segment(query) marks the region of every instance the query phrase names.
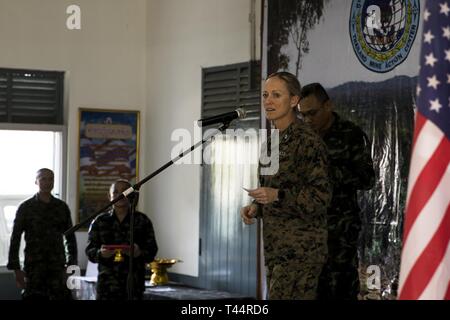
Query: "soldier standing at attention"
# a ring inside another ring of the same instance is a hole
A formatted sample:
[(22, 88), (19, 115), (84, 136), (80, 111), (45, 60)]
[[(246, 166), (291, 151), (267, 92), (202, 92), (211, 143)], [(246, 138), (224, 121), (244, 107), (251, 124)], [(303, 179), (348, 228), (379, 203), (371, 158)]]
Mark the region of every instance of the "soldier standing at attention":
[(333, 185), (333, 197), (327, 213), (328, 225), (328, 259), (319, 281), (319, 299), (338, 299), (353, 300), (357, 299), (360, 289), (358, 268), (359, 264), (358, 255), (358, 240), (361, 227), (360, 209), (357, 202), (357, 190), (370, 190), (374, 185), (375, 176), (370, 149), (370, 143), (366, 135), (358, 126), (351, 122), (343, 119), (333, 110), (333, 105), (323, 87), (318, 83), (313, 83), (303, 87), (299, 106), (301, 115), (305, 121), (310, 124), (322, 137), (327, 146), (329, 154), (329, 169), (331, 181)]
[[(77, 248), (75, 235), (71, 234), (64, 239), (62, 234), (72, 226), (70, 211), (66, 203), (52, 196), (51, 192), (54, 186), (54, 173), (49, 169), (44, 168), (37, 171), (35, 184), (39, 187), (38, 193), (31, 198), (21, 203), (17, 211), (11, 237), (7, 269), (14, 270), (17, 287), (23, 290), (22, 295), (23, 299), (41, 299), (60, 300), (71, 299), (71, 294), (66, 285), (66, 265), (77, 265)], [(24, 233), (25, 243), (25, 258), (23, 271), (21, 268), (19, 258), (19, 251), (22, 233)]]
[(265, 83), (263, 91), (263, 103), (267, 119), (273, 122), (275, 128), (279, 130), (279, 170), (272, 175), (260, 175), (260, 187), (249, 191), (249, 196), (254, 198), (253, 203), (241, 209), (241, 216), (245, 224), (252, 224), (257, 216), (263, 218), (263, 229), (264, 251), (269, 299), (316, 299), (319, 276), (325, 263), (327, 255), (327, 237), (326, 210), (331, 198), (331, 187), (328, 177), (326, 146), (315, 132), (297, 118), (297, 107), (300, 97), (300, 84), (295, 76), (287, 72), (278, 72), (269, 76)]
[[(124, 251), (125, 257), (124, 261), (118, 262), (114, 260), (114, 250), (110, 250), (104, 245), (129, 245), (130, 235), (130, 223), (129, 202), (128, 198), (123, 198), (114, 204), (111, 211), (99, 215), (91, 224), (88, 235), (88, 244), (86, 248), (86, 254), (91, 262), (98, 263), (97, 300), (127, 300), (128, 296), (128, 288), (127, 283), (129, 271), (129, 252)], [(143, 298), (143, 293), (145, 290), (145, 264), (153, 261), (158, 249), (151, 220), (143, 213), (135, 211), (134, 216), (134, 239), (133, 292), (132, 300), (139, 300)], [(126, 190), (132, 186), (127, 180), (118, 180), (111, 185), (109, 193), (110, 200), (114, 199)]]

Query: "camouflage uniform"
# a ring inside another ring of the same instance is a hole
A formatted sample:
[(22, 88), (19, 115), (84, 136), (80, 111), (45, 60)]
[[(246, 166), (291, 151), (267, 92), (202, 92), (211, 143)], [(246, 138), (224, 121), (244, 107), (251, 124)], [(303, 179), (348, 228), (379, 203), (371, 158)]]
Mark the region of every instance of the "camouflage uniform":
[(264, 251), (269, 293), (269, 299), (315, 299), (319, 275), (326, 260), (327, 250), (327, 240), (326, 209), (331, 198), (331, 188), (327, 173), (327, 163), (326, 148), (318, 135), (298, 120), (292, 124), (280, 134), (279, 157), (279, 169), (276, 174), (269, 176), (261, 176), (261, 186), (285, 190), (285, 199), (260, 207), (263, 218)]
[[(124, 261), (120, 262), (114, 262), (114, 256), (107, 258), (103, 258), (100, 254), (100, 249), (102, 245), (124, 244), (129, 244), (130, 218), (129, 213), (121, 223), (111, 210), (110, 212), (99, 215), (91, 224), (88, 236), (88, 244), (86, 249), (86, 253), (90, 261), (98, 263), (97, 300), (125, 300), (128, 298), (127, 289), (127, 282), (129, 266), (129, 257), (124, 254)], [(134, 217), (134, 241), (139, 247), (142, 253), (140, 256), (135, 258), (133, 266), (134, 272), (134, 288), (133, 299), (142, 299), (142, 295), (145, 290), (145, 264), (153, 261), (158, 249), (154, 234), (153, 226), (150, 220), (145, 214), (136, 211)]]
[(51, 196), (49, 203), (41, 202), (37, 194), (22, 203), (17, 210), (11, 240), (7, 268), (11, 270), (20, 269), (19, 250), (22, 232), (25, 232), (25, 257), (24, 270), (26, 274), (26, 287), (23, 293), (23, 298), (44, 298), (53, 300), (70, 299), (70, 292), (66, 285), (66, 272), (65, 265), (77, 265), (77, 248), (75, 234), (70, 234), (64, 241), (63, 232), (72, 227), (70, 211), (66, 203)]
[(320, 279), (319, 290), (319, 298), (324, 299), (357, 299), (359, 291), (358, 256), (357, 250), (359, 233), (361, 228), (360, 209), (357, 202), (357, 190), (366, 190), (373, 187), (375, 177), (368, 138), (360, 128), (351, 122), (342, 119), (334, 112), (335, 120), (323, 138), (328, 148), (330, 165), (330, 175), (333, 186), (333, 195), (330, 207), (327, 212), (328, 226), (328, 241), (329, 257)]

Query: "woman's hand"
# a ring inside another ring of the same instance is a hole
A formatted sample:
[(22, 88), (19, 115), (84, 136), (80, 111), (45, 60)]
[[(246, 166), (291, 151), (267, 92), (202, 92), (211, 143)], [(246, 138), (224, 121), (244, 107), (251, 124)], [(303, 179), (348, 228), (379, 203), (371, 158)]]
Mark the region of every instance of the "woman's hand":
[(255, 223), (256, 220), (255, 219), (257, 212), (257, 206), (254, 204), (253, 204), (241, 208), (240, 213), (242, 219), (245, 224), (249, 225)]
[(269, 204), (277, 200), (278, 198), (278, 189), (271, 188), (265, 187), (260, 187), (260, 188), (249, 190), (248, 195), (252, 197), (256, 200), (257, 203), (264, 204)]

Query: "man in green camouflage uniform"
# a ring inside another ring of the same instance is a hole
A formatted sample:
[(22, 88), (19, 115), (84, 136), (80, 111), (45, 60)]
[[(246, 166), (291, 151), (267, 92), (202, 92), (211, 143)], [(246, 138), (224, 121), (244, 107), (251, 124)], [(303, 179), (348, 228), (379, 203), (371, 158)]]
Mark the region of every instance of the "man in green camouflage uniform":
[[(109, 212), (99, 215), (91, 224), (88, 236), (88, 244), (86, 248), (86, 253), (90, 261), (98, 263), (97, 300), (126, 300), (128, 297), (128, 289), (127, 282), (129, 271), (129, 252), (124, 251), (124, 260), (120, 262), (114, 262), (114, 251), (106, 249), (104, 245), (129, 245), (130, 237), (130, 224), (129, 203), (127, 197), (113, 204), (113, 209)], [(153, 226), (149, 218), (141, 212), (135, 211), (134, 218), (134, 238), (135, 248), (133, 266), (133, 293), (131, 299), (138, 300), (142, 299), (145, 288), (145, 269), (146, 263), (152, 262), (157, 252), (157, 244), (155, 238)], [(110, 195), (111, 201), (131, 186), (126, 180), (119, 180), (111, 185)]]
[[(274, 120), (276, 128), (279, 129), (279, 145), (272, 148), (270, 144), (268, 149), (279, 150), (279, 167), (276, 173), (262, 174), (266, 166), (260, 165), (260, 187), (249, 191), (249, 195), (255, 199), (254, 203), (241, 209), (241, 217), (246, 224), (252, 223), (257, 215), (263, 218), (263, 230), (264, 252), (269, 299), (316, 299), (319, 276), (327, 258), (327, 237), (326, 210), (331, 198), (331, 187), (328, 176), (328, 168), (326, 146), (317, 134), (310, 128), (296, 118), (296, 108), (300, 94), (300, 85), (294, 75), (284, 72), (279, 72), (269, 77), (263, 90), (264, 105), (268, 120)], [(291, 110), (287, 114), (286, 103)], [(271, 144), (277, 142), (272, 137)]]
[[(64, 242), (63, 233), (72, 226), (70, 211), (65, 202), (55, 198), (51, 194), (54, 184), (54, 175), (52, 171), (44, 168), (37, 172), (36, 180), (39, 190), (36, 195), (20, 204), (16, 214), (11, 238), (7, 268), (15, 271), (17, 287), (24, 289), (22, 295), (24, 299), (41, 299), (62, 300), (72, 298), (66, 284), (66, 265), (77, 265), (77, 246), (74, 234), (67, 236)], [(19, 251), (22, 232), (26, 241), (24, 268), (22, 272), (19, 260)]]
[(328, 224), (328, 243), (329, 257), (320, 279), (319, 288), (319, 299), (357, 299), (360, 286), (358, 268), (359, 264), (358, 255), (358, 240), (361, 227), (360, 209), (357, 202), (357, 190), (367, 190), (373, 188), (375, 176), (370, 149), (370, 143), (366, 135), (358, 126), (351, 122), (343, 119), (336, 113), (332, 111), (332, 104), (324, 88), (319, 83), (313, 83), (302, 88), (302, 98), (300, 102), (300, 111), (305, 121), (310, 124), (322, 137), (328, 148), (330, 165), (329, 171), (333, 188), (333, 197), (327, 214)]

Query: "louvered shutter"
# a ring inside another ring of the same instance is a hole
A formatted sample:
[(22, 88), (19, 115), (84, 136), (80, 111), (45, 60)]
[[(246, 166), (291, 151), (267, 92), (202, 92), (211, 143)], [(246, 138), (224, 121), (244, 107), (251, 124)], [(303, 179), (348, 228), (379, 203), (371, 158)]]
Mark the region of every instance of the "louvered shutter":
[(248, 62), (218, 67), (204, 68), (202, 76), (202, 118), (205, 118), (228, 112), (234, 111), (238, 108), (243, 108), (246, 112), (246, 119), (232, 121), (230, 128), (259, 128), (260, 120), (260, 68), (258, 63), (252, 63)]
[(17, 123), (50, 124), (63, 124), (63, 84), (64, 72), (43, 71), (12, 69), (0, 69), (0, 122)]

